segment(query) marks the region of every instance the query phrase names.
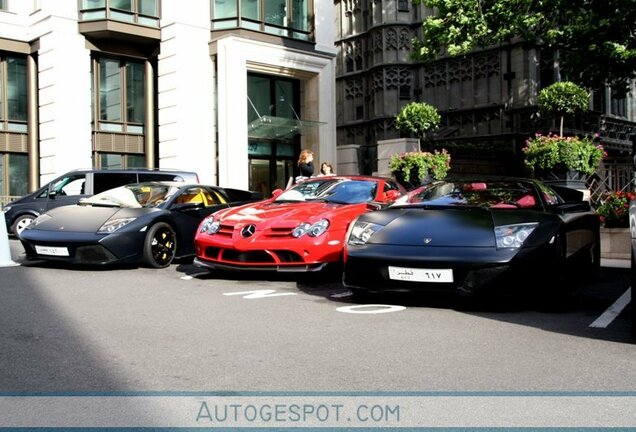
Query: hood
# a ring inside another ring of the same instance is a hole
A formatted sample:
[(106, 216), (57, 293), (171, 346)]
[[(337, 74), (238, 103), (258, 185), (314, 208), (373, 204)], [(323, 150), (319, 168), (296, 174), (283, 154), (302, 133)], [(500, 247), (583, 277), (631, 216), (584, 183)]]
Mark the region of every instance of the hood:
[(354, 217), (366, 211), (367, 207), (366, 203), (358, 204), (346, 204), (330, 203), (321, 201), (285, 203), (279, 203), (271, 202), (262, 202), (255, 205), (245, 206), (238, 208), (231, 208), (223, 212), (219, 217), (222, 224), (233, 226), (237, 224), (254, 224), (260, 227), (279, 227), (294, 228), (304, 222), (314, 222), (324, 218), (329, 219), (332, 225), (342, 218), (347, 224)]
[(33, 228), (46, 231), (58, 231), (62, 230), (70, 232), (96, 232), (104, 223), (110, 219), (117, 218), (138, 217), (142, 214), (139, 210), (154, 210), (152, 209), (136, 209), (113, 207), (98, 207), (78, 205), (72, 205), (55, 208), (49, 211), (42, 217), (38, 218), (38, 224), (33, 226)]
[(448, 209), (440, 210), (417, 207), (413, 208), (390, 209), (369, 214), (365, 217), (365, 221), (376, 223), (385, 226), (371, 237), (368, 244), (381, 244), (421, 246), (425, 245), (448, 247), (466, 246), (479, 247), (496, 247), (493, 218), (490, 211), (479, 209)]

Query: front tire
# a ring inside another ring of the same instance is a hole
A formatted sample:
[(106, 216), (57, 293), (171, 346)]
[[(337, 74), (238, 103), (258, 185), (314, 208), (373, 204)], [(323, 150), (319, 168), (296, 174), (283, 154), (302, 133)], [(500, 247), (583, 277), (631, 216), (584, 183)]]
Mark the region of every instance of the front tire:
[(169, 224), (163, 222), (159, 222), (150, 227), (146, 236), (144, 244), (144, 262), (154, 268), (164, 268), (169, 266), (174, 259), (176, 252), (177, 241), (175, 232)]
[(35, 220), (35, 216), (30, 214), (26, 214), (18, 217), (14, 222), (11, 228), (11, 230), (15, 237), (19, 238), (21, 232)]

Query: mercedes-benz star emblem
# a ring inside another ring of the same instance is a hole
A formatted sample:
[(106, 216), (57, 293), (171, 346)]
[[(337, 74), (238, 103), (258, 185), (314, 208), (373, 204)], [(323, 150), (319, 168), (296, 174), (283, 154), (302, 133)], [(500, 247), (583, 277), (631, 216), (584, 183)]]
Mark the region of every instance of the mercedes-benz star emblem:
[(246, 226), (241, 229), (241, 235), (244, 239), (245, 238), (252, 236), (255, 232), (256, 230), (256, 226), (252, 224)]
[(424, 238), (423, 240), (425, 244), (427, 244), (431, 243), (433, 239), (431, 238)]

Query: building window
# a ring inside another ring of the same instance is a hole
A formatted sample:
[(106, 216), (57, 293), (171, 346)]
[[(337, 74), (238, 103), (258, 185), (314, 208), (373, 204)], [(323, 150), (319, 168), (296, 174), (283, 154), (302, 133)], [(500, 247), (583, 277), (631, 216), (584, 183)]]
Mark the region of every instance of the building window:
[(146, 167), (145, 155), (122, 154), (106, 153), (102, 153), (97, 155), (97, 161), (94, 161), (94, 166), (99, 169), (119, 169), (142, 168)]
[(26, 59), (17, 57), (6, 56), (0, 56), (0, 130), (12, 132), (27, 132), (27, 82)]
[(0, 203), (4, 204), (8, 202), (13, 198), (28, 194), (28, 184), (25, 180), (28, 176), (28, 155), (16, 153), (0, 153)]
[(97, 85), (97, 91), (93, 92), (97, 109), (98, 118), (94, 120), (96, 130), (107, 132), (116, 132), (134, 134), (143, 134), (145, 117), (144, 70), (144, 63), (108, 58), (96, 58), (93, 71), (98, 77), (92, 81)]
[(313, 19), (310, 12), (313, 8), (312, 0), (211, 0), (212, 16), (212, 29), (215, 30), (240, 27), (252, 30), (308, 41), (312, 39)]
[(410, 100), (411, 98), (411, 87), (408, 85), (401, 85), (399, 88), (399, 98), (402, 100)]
[(408, 12), (409, 10), (409, 1), (407, 0), (398, 0), (398, 11), (403, 12)]
[(7, 4), (8, 0), (0, 0), (0, 10), (8, 10)]
[(611, 89), (611, 99), (610, 114), (614, 116), (620, 117), (627, 118), (627, 101), (626, 92), (618, 90)]
[(80, 20), (85, 21), (105, 19), (110, 19), (125, 22), (139, 24), (152, 27), (159, 27), (159, 0), (81, 0)]

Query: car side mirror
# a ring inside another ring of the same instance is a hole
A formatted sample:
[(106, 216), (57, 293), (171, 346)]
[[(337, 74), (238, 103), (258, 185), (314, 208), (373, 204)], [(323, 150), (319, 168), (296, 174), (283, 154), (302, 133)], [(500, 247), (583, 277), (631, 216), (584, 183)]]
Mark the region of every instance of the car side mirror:
[(53, 190), (48, 193), (48, 198), (51, 199), (55, 199), (56, 195), (57, 197), (57, 192)]
[(276, 198), (282, 194), (283, 192), (283, 190), (279, 188), (272, 191), (272, 198)]

